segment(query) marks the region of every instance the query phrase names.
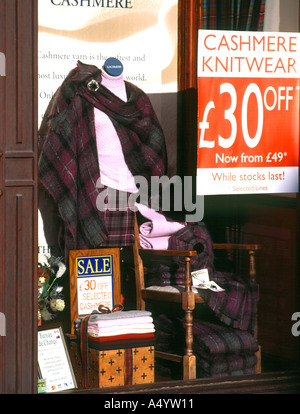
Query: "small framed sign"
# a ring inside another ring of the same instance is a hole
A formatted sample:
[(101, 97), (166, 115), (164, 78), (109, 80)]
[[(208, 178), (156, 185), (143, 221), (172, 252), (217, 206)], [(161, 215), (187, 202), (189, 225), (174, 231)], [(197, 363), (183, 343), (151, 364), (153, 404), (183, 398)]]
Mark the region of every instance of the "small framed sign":
[(39, 328), (38, 333), (38, 369), (39, 379), (43, 379), (45, 392), (56, 392), (64, 390), (77, 388), (76, 379), (73, 370), (61, 325), (49, 327), (51, 326)]
[(78, 317), (91, 314), (93, 310), (97, 310), (99, 305), (103, 305), (110, 309), (115, 305), (120, 303), (121, 290), (120, 285), (120, 252), (119, 248), (105, 248), (103, 249), (79, 250), (71, 250), (69, 253), (70, 275), (70, 300), (71, 322), (71, 330), (74, 334), (74, 322)]

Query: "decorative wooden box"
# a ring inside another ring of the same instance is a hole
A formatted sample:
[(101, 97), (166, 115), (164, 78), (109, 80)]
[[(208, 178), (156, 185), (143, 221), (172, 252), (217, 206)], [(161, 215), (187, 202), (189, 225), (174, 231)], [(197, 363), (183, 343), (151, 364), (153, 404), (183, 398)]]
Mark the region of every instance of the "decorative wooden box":
[(87, 386), (88, 388), (121, 386), (135, 384), (154, 383), (154, 346), (147, 346), (134, 348), (109, 350), (97, 350), (90, 347), (88, 351), (88, 359)]

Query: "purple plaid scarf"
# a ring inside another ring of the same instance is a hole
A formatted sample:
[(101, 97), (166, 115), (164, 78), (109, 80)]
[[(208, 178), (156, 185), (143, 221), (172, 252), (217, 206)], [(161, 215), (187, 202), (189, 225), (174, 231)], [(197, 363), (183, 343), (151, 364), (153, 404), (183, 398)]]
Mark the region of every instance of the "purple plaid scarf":
[[(145, 93), (131, 83), (125, 82), (128, 99), (125, 103), (101, 85), (101, 70), (94, 66), (78, 62), (76, 67), (68, 75), (53, 97), (48, 107), (39, 132), (40, 143), (39, 180), (55, 200), (65, 227), (65, 250), (92, 248), (103, 246), (123, 246), (132, 244), (134, 240), (134, 214), (129, 208), (125, 211), (113, 210), (99, 211), (96, 204), (97, 197), (106, 188), (98, 188), (100, 173), (97, 154), (95, 125), (94, 124), (94, 106), (108, 115), (117, 131), (127, 165), (133, 176), (142, 176), (149, 180), (153, 176), (160, 176), (166, 174), (167, 157), (163, 132), (149, 99)], [(97, 91), (87, 86), (91, 81), (100, 87)]]

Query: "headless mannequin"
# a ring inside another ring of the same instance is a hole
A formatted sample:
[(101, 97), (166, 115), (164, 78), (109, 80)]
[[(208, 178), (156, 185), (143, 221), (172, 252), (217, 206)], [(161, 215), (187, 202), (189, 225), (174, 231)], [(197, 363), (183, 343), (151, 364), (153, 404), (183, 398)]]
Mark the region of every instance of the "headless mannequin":
[[(96, 134), (98, 156), (100, 169), (101, 183), (111, 188), (130, 193), (138, 193), (134, 178), (131, 173), (126, 164), (119, 138), (113, 125), (108, 116), (101, 111), (95, 108), (94, 111)], [(102, 70), (102, 79), (101, 84), (109, 90), (121, 100), (127, 103), (127, 97), (125, 83), (123, 79), (123, 67), (121, 62), (114, 58), (109, 58), (104, 64)], [(151, 208), (137, 204), (135, 205), (145, 217), (152, 213)], [(161, 215), (161, 219), (166, 220)]]
[[(117, 190), (135, 193), (138, 191), (135, 183), (134, 178), (129, 170), (125, 161), (120, 141), (115, 129), (109, 117), (101, 111), (95, 108), (94, 111), (97, 146), (101, 180), (102, 184)], [(110, 57), (104, 64), (102, 71), (102, 79), (101, 84), (109, 90), (121, 100), (127, 103), (127, 97), (125, 83), (123, 79), (123, 67), (120, 61)]]

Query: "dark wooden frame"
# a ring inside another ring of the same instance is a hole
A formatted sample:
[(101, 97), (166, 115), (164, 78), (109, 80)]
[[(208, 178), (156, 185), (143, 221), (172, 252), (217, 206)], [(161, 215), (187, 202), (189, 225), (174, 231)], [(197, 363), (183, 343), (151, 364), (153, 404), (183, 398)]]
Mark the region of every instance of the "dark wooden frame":
[(178, 156), (177, 165), (178, 175), (195, 177), (196, 165), (196, 151), (194, 150), (197, 146), (197, 67), (196, 60), (197, 52), (198, 14), (198, 0), (179, 0), (178, 43), (178, 137)]
[(6, 318), (6, 336), (0, 338), (0, 393), (33, 393), (37, 391), (37, 253), (37, 107), (38, 94), (37, 87), (37, 0), (1, 0), (0, 5), (0, 51), (6, 55), (6, 77), (0, 77), (0, 195), (0, 311), (4, 313)]

